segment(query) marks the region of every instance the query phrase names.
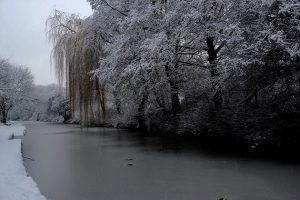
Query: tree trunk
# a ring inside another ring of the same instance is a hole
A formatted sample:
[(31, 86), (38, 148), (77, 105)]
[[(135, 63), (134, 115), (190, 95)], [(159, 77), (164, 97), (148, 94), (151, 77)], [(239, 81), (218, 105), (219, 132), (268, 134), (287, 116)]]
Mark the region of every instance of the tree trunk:
[(115, 100), (115, 105), (117, 113), (117, 114), (121, 114), (121, 101), (119, 97), (118, 96), (117, 92), (115, 91), (113, 91), (113, 95)]
[(2, 123), (5, 123), (3, 124), (7, 123), (7, 119), (9, 110), (12, 108), (12, 105), (9, 105), (7, 108), (7, 105), (6, 98), (2, 98), (1, 101), (1, 106), (0, 104), (2, 119)]
[(180, 111), (181, 110), (179, 98), (179, 91), (178, 93), (179, 88), (177, 83), (172, 81), (170, 81), (171, 93), (171, 99), (172, 105), (172, 109), (175, 114), (178, 114)]
[(1, 120), (2, 123), (6, 123), (5, 108), (5, 102), (4, 98), (1, 98), (0, 107), (2, 119)]
[(167, 77), (168, 77), (171, 91), (171, 98), (172, 112), (176, 115), (180, 113), (181, 109), (179, 98), (179, 84), (178, 75), (179, 77), (178, 70), (178, 61), (179, 51), (178, 53), (179, 40), (177, 40), (175, 46), (175, 48), (174, 55), (175, 53), (174, 69), (172, 69), (169, 63), (166, 64), (165, 69)]
[(3, 124), (7, 123), (7, 118), (5, 110), (3, 110), (2, 113), (2, 123), (5, 123)]
[(148, 99), (148, 93), (146, 88), (145, 91), (143, 95), (141, 103), (139, 104), (138, 111), (138, 128), (142, 130), (145, 130), (146, 129), (145, 118), (145, 105)]
[[(171, 101), (172, 111), (174, 114), (178, 114), (179, 113), (181, 109), (180, 108), (179, 94), (179, 90), (178, 81), (176, 81), (174, 77), (173, 77), (176, 69), (173, 71), (171, 70), (169, 64), (167, 63), (165, 67), (165, 69), (168, 79), (169, 77), (169, 81), (171, 92)], [(173, 75), (171, 75), (172, 73)]]
[(222, 105), (223, 99), (222, 91), (222, 87), (220, 82), (219, 79), (219, 75), (220, 77), (219, 71), (217, 67), (218, 53), (221, 49), (223, 46), (223, 44), (216, 48), (216, 46), (214, 43), (214, 37), (210, 37), (210, 36), (206, 38), (207, 48), (206, 50), (208, 55), (208, 59), (210, 66), (210, 72), (212, 80), (212, 85), (214, 93), (213, 96), (213, 100), (215, 109), (219, 109)]
[(104, 125), (106, 120), (106, 98), (105, 91), (104, 87), (101, 87), (100, 91), (101, 91), (100, 99), (101, 113), (102, 114), (101, 117), (101, 124)]

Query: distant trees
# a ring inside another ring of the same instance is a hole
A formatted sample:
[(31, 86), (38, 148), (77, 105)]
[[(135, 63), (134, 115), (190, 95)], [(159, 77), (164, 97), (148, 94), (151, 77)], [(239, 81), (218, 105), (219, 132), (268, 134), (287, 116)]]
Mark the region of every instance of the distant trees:
[(33, 86), (33, 76), (28, 68), (17, 66), (11, 64), (6, 60), (0, 58), (0, 107), (2, 123), (6, 123), (7, 121), (8, 113), (16, 104), (20, 104), (26, 102), (32, 101), (30, 94), (31, 90)]
[(65, 93), (65, 88), (61, 88), (57, 85), (51, 84), (53, 85), (34, 85), (30, 92), (30, 99), (26, 101), (21, 101), (16, 104), (11, 108), (8, 116), (10, 120), (35, 121), (63, 122), (75, 122), (78, 123), (78, 119), (74, 117), (71, 121), (70, 118), (70, 105)]
[(49, 97), (48, 103), (48, 107), (46, 112), (45, 113), (47, 116), (46, 120), (52, 121), (65, 122), (69, 120), (70, 120), (70, 114), (71, 116), (70, 110), (70, 106), (68, 101), (64, 95), (57, 93), (59, 94), (56, 94), (50, 98)]
[(22, 120), (45, 121), (58, 121), (63, 122), (69, 120), (70, 116), (70, 108), (69, 103), (65, 96), (60, 93), (64, 89), (59, 90), (59, 87), (54, 85), (46, 86), (35, 86), (33, 82), (33, 76), (29, 69), (27, 68), (11, 64), (6, 59), (0, 59), (0, 118), (2, 123), (6, 123), (8, 119), (13, 120)]

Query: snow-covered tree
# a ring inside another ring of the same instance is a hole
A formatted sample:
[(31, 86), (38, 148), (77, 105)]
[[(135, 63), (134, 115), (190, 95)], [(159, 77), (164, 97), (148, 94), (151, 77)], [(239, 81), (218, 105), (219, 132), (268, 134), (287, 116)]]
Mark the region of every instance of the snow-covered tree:
[[(250, 1), (171, 1), (167, 2), (153, 1), (103, 1), (91, 1), (92, 6), (97, 10), (98, 15), (93, 16), (99, 18), (104, 18), (102, 10), (110, 9), (112, 14), (116, 16), (105, 23), (100, 24), (101, 30), (106, 30), (107, 23), (118, 24), (116, 33), (111, 34), (111, 42), (105, 45), (106, 54), (105, 58), (101, 60), (99, 69), (95, 71), (102, 81), (108, 80), (115, 85), (116, 94), (120, 95), (126, 101), (126, 96), (136, 96), (134, 105), (141, 105), (135, 110), (140, 110), (148, 104), (155, 110), (160, 107), (165, 110), (170, 110), (176, 117), (180, 111), (180, 96), (184, 96), (184, 92), (180, 88), (190, 73), (197, 72), (201, 68), (209, 71), (211, 80), (206, 79), (212, 86), (212, 93), (211, 98), (217, 108), (222, 104), (222, 89), (221, 81), (230, 73), (224, 74), (233, 68), (232, 62), (238, 63), (238, 58), (229, 56), (240, 51), (241, 44), (243, 30), (238, 20), (242, 13), (251, 7), (255, 4), (244, 6)], [(138, 117), (145, 114), (137, 113)], [(231, 49), (225, 52), (224, 48)], [(129, 92), (117, 92), (121, 90)], [(152, 94), (156, 98), (150, 98)]]
[[(295, 0), (187, 0), (183, 1), (169, 0), (88, 0), (94, 10), (93, 15), (83, 20), (60, 13), (52, 18), (48, 29), (54, 45), (54, 55), (60, 78), (66, 72), (71, 97), (75, 95), (78, 100), (71, 100), (73, 107), (78, 106), (84, 115), (80, 118), (93, 120), (91, 116), (95, 115), (97, 108), (92, 102), (98, 102), (105, 117), (116, 126), (129, 126), (167, 131), (202, 133), (223, 133), (227, 131), (246, 136), (254, 133), (271, 131), (271, 126), (264, 126), (268, 120), (278, 120), (270, 117), (276, 115), (274, 113), (290, 111), (295, 112), (299, 110), (299, 9), (299, 1)], [(246, 125), (253, 128), (245, 129)]]
[(2, 120), (3, 123), (6, 123), (7, 119), (8, 113), (14, 106), (14, 105), (19, 104), (24, 102), (33, 101), (30, 95), (31, 89), (33, 85), (33, 76), (28, 68), (21, 67), (12, 65), (8, 61), (1, 59), (0, 62), (0, 86), (1, 84), (0, 93), (0, 108)]

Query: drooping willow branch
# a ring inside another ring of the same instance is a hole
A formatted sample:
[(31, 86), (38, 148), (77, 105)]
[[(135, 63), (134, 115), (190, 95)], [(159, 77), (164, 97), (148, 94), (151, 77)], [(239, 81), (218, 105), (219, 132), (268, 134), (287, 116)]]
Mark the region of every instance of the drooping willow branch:
[(101, 35), (88, 30), (87, 22), (81, 19), (76, 15), (68, 15), (60, 11), (55, 10), (53, 14), (48, 19), (46, 23), (48, 37), (53, 46), (51, 56), (58, 80), (59, 84), (62, 85), (66, 79), (66, 86), (68, 90), (68, 95), (71, 108), (72, 117), (79, 110), (81, 126), (87, 126), (91, 123), (98, 124), (104, 124), (106, 115), (104, 87), (100, 84), (99, 80), (92, 78), (90, 72), (97, 67), (99, 59), (103, 56), (101, 44), (97, 41), (101, 39)]

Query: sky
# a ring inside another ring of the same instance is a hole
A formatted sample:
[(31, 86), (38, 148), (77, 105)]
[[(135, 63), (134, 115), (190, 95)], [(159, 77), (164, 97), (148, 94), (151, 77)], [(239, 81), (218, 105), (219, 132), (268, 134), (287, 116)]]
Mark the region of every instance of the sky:
[(77, 13), (82, 17), (86, 17), (92, 14), (92, 11), (89, 4), (86, 0), (0, 0), (0, 22), (1, 26), (0, 31), (0, 58), (8, 59), (11, 63), (28, 67), (30, 68), (35, 78), (35, 84), (44, 85), (55, 83), (55, 74), (54, 69), (51, 69), (50, 62), (51, 45), (48, 41), (45, 31), (45, 23), (47, 18), (51, 13), (54, 8), (70, 13)]

